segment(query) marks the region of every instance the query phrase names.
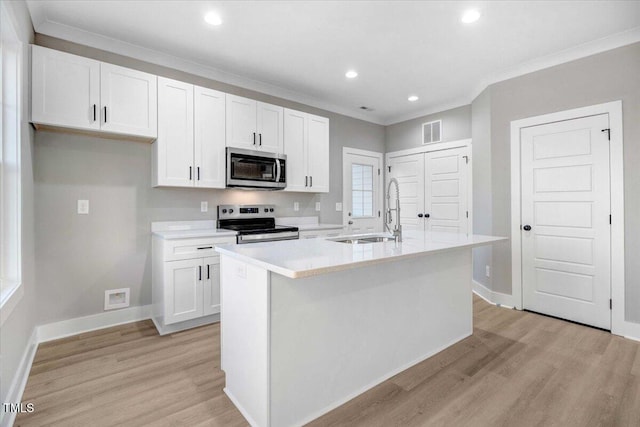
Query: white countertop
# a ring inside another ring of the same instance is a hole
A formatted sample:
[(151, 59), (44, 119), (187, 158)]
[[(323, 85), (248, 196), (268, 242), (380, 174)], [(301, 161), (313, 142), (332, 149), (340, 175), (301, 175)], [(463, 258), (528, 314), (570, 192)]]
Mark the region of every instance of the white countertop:
[(388, 242), (360, 244), (352, 244), (336, 242), (329, 239), (306, 239), (258, 243), (243, 245), (222, 245), (216, 247), (216, 251), (258, 266), (290, 278), (299, 278), (339, 271), (357, 267), (391, 261), (398, 259), (417, 256), (460, 248), (470, 248), (508, 240), (502, 237), (435, 232), (404, 231), (403, 242), (398, 243), (394, 241)]
[(177, 239), (194, 238), (223, 237), (236, 236), (236, 231), (216, 229), (215, 221), (211, 220), (200, 220), (196, 221), (174, 221), (152, 222), (152, 234), (168, 240)]
[(276, 218), (276, 225), (297, 226), (300, 231), (328, 230), (341, 229), (345, 227), (341, 224), (319, 223), (319, 218), (316, 216), (310, 216), (308, 217), (282, 217)]

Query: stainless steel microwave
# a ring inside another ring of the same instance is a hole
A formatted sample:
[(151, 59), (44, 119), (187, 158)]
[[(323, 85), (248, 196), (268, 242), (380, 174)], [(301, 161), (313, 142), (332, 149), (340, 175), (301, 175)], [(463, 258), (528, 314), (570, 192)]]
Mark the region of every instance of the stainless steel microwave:
[(228, 147), (226, 149), (226, 187), (269, 190), (280, 190), (286, 188), (286, 155)]

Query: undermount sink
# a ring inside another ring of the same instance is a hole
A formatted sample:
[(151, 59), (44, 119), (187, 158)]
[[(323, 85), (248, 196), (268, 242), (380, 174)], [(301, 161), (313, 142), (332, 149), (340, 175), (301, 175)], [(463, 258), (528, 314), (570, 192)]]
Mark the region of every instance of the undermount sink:
[(344, 238), (330, 239), (333, 241), (341, 243), (354, 244), (362, 244), (373, 243), (394, 241), (395, 239), (394, 237), (386, 236), (369, 236), (357, 237), (353, 236), (355, 237)]

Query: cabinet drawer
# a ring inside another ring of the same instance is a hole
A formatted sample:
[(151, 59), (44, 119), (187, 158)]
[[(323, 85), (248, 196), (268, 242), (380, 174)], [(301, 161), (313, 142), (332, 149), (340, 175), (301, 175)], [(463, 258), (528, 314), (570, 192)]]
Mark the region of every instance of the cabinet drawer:
[(218, 245), (228, 243), (235, 243), (235, 237), (229, 236), (230, 237), (218, 238), (186, 239), (174, 240), (169, 240), (165, 241), (164, 256), (164, 261), (170, 261), (196, 258), (213, 257), (218, 257), (219, 255), (215, 250), (215, 246)]

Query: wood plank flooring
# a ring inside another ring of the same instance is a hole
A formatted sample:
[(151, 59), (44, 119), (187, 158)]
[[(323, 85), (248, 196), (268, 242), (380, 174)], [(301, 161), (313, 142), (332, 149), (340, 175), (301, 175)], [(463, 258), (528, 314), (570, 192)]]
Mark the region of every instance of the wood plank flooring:
[[(313, 422), (313, 426), (640, 426), (640, 344), (594, 329), (530, 313), (494, 307), (474, 296), (474, 335), (427, 360), (397, 375)], [(34, 402), (35, 413), (18, 415), (15, 426), (246, 426), (245, 420), (223, 392), (224, 374), (220, 369), (220, 329), (218, 324), (160, 337), (149, 320), (83, 334), (39, 345), (23, 398), (23, 403)]]

